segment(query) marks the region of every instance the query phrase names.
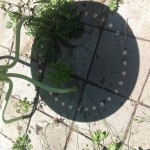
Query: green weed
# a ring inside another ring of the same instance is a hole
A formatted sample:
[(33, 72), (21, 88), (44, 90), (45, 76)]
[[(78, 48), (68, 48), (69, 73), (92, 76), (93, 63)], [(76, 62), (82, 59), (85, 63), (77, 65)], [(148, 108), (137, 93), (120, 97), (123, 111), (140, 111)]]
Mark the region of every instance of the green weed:
[(138, 122), (136, 123), (149, 122), (150, 124), (150, 116), (149, 116), (145, 113), (143, 111), (144, 116), (135, 116), (134, 121)]
[(18, 103), (15, 103), (14, 108), (15, 108), (17, 113), (19, 113), (23, 114), (28, 112), (31, 107), (31, 103), (28, 101), (26, 97), (22, 100), (20, 99)]
[(115, 12), (118, 8), (119, 4), (123, 4), (125, 2), (122, 0), (110, 0), (109, 3), (109, 8), (111, 12)]
[(18, 137), (15, 143), (12, 148), (12, 150), (31, 150), (32, 149), (31, 140), (30, 140), (28, 135), (26, 134), (25, 133), (22, 137)]
[[(110, 143), (107, 147), (104, 143), (105, 139), (107, 139), (108, 135), (109, 137), (109, 132), (107, 131), (96, 130), (95, 132), (91, 134), (91, 138), (94, 145), (94, 149), (92, 150), (101, 150), (99, 149), (104, 150), (122, 150), (122, 145), (119, 141), (119, 144), (117, 141), (115, 142)], [(87, 147), (83, 150), (89, 150), (89, 148)]]
[(73, 73), (69, 66), (67, 64), (60, 62), (56, 62), (58, 63), (49, 63), (49, 66), (50, 70), (48, 74), (48, 78), (53, 85), (57, 87), (61, 85), (62, 83), (66, 83), (70, 80), (71, 76)]

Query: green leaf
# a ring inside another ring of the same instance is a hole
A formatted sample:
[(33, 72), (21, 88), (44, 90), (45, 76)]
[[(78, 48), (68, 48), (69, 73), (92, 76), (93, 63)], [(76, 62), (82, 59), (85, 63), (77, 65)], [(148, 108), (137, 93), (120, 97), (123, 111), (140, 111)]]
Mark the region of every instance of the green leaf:
[(117, 7), (117, 0), (110, 0), (109, 7), (111, 12), (114, 12)]
[(108, 146), (108, 150), (122, 150), (122, 145), (121, 144), (116, 142), (117, 143), (112, 143)]
[(109, 133), (105, 131), (104, 132), (100, 132), (100, 139), (103, 140), (106, 138), (107, 138), (107, 137)]
[(24, 134), (23, 137), (18, 137), (15, 143), (12, 148), (14, 150), (31, 150), (32, 148), (31, 142), (28, 135), (26, 134)]
[(113, 143), (108, 146), (108, 150), (117, 150), (117, 146), (116, 143)]
[(6, 28), (10, 29), (11, 28), (13, 27), (13, 23), (9, 21), (6, 23)]

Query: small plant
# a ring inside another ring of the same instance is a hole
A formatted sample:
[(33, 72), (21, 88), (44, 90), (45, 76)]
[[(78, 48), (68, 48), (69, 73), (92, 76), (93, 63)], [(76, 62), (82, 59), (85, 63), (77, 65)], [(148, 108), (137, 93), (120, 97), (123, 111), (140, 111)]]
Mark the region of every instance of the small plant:
[(122, 144), (117, 142), (118, 141), (110, 143), (108, 146), (104, 145), (104, 140), (108, 137), (109, 133), (108, 131), (103, 131), (103, 132), (99, 130), (95, 131), (91, 136), (91, 138), (94, 144), (94, 145), (98, 148), (93, 150), (100, 150), (98, 149), (105, 150), (122, 150)]
[(118, 8), (119, 3), (122, 4), (124, 3), (123, 0), (110, 0), (109, 3), (109, 8), (111, 12), (113, 12), (117, 10)]
[(67, 45), (68, 46), (70, 42), (68, 41), (72, 38), (75, 38), (82, 34), (81, 33), (83, 26), (79, 20), (81, 16), (81, 13), (77, 12), (76, 6), (73, 3), (73, 1), (60, 0), (56, 0), (52, 1), (48, 0), (46, 2), (42, 1), (39, 5), (35, 7), (34, 12), (33, 18), (27, 22), (26, 21), (26, 25), (30, 31), (30, 33), (42, 42), (42, 43), (48, 40), (48, 39), (51, 40), (59, 41), (65, 45)]
[(150, 124), (150, 116), (149, 116), (145, 113), (143, 111), (144, 116), (135, 116), (134, 121), (138, 122), (136, 123), (149, 122)]
[(12, 150), (31, 150), (32, 149), (31, 140), (30, 140), (28, 135), (26, 134), (25, 133), (22, 137), (18, 137), (15, 143), (12, 148)]
[(103, 132), (99, 130), (98, 130), (94, 132), (91, 137), (94, 144), (99, 145), (102, 140), (103, 143), (105, 139), (106, 139), (109, 134), (109, 133), (105, 131)]
[(48, 78), (53, 85), (56, 86), (60, 86), (61, 83), (66, 83), (70, 80), (71, 76), (73, 73), (69, 66), (67, 64), (60, 62), (56, 62), (58, 63), (49, 63), (49, 66), (51, 70), (49, 71)]
[(107, 150), (122, 150), (121, 144), (116, 142), (111, 143), (108, 147)]
[(22, 100), (20, 99), (18, 103), (15, 103), (14, 108), (15, 108), (17, 113), (19, 113), (23, 114), (28, 112), (30, 107), (31, 107), (31, 103), (28, 101), (26, 97)]

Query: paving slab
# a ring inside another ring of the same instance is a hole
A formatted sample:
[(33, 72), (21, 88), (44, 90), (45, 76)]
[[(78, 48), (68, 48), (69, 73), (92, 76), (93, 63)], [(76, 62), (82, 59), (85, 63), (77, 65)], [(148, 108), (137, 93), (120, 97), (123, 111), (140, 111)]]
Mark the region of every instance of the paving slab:
[[(124, 111), (124, 108), (128, 102), (128, 100), (127, 99), (117, 95), (118, 94), (113, 94), (113, 93), (97, 87), (90, 84), (87, 84), (84, 90), (84, 92), (82, 96), (82, 101), (81, 99), (80, 105), (78, 109), (78, 114), (75, 120), (81, 122), (88, 122), (99, 121), (103, 119), (111, 117), (114, 114), (118, 112), (118, 113), (122, 114), (124, 113), (120, 110), (123, 109)], [(132, 108), (132, 107), (127, 108), (131, 111), (129, 114), (132, 112)], [(130, 118), (128, 118), (130, 115), (126, 118), (128, 119)], [(130, 107), (130, 104), (129, 105)]]
[[(3, 94), (3, 98), (2, 96), (3, 102), (2, 109), (0, 111), (0, 123), (1, 121), (0, 126), (0, 132), (6, 136), (13, 141), (15, 141), (18, 136), (22, 136), (25, 132), (27, 128), (27, 125), (29, 121), (29, 119), (22, 120), (8, 124), (5, 124), (2, 120), (2, 113), (5, 103), (5, 98), (6, 94), (4, 92)], [(18, 99), (17, 99), (13, 97), (11, 97), (8, 103), (8, 105), (6, 109), (5, 115), (5, 119), (7, 119), (8, 120), (13, 118), (23, 116), (19, 113), (17, 113), (17, 111), (14, 107), (17, 102), (18, 104)], [(27, 115), (31, 112), (31, 108), (28, 113), (23, 115)]]
[(12, 29), (8, 29), (6, 28), (6, 24), (8, 20), (8, 17), (5, 17), (4, 19), (3, 13), (4, 15), (4, 11), (0, 9), (0, 45), (4, 46), (8, 48), (11, 48), (13, 40), (13, 37), (14, 33)]
[(81, 78), (86, 79), (86, 78), (90, 65), (94, 52), (96, 45), (98, 41), (99, 35), (100, 37), (101, 31), (97, 28), (96, 28), (89, 26), (85, 25), (84, 27), (84, 31), (81, 38), (75, 39), (77, 40), (73, 39), (71, 42), (77, 47), (71, 50), (63, 47), (62, 46), (61, 51), (60, 58), (63, 60), (67, 60), (66, 64), (67, 63), (72, 67), (73, 71), (73, 73), (80, 77)]
[(134, 106), (132, 102), (128, 100), (126, 101), (121, 97), (114, 94), (108, 92), (102, 89), (99, 89), (93, 86), (89, 85), (87, 85), (85, 89), (79, 109), (79, 111), (75, 119), (76, 121), (74, 127), (77, 130), (87, 136), (90, 137), (93, 132), (99, 129), (99, 130), (104, 131), (109, 131), (109, 137), (106, 139), (105, 144), (109, 144), (113, 141), (118, 140), (118, 141), (123, 140), (124, 135), (124, 131), (125, 132), (131, 117), (132, 113), (134, 109)]
[(54, 119), (51, 118), (38, 111), (36, 111), (31, 120), (31, 122), (28, 130), (29, 136), (31, 140), (31, 144), (33, 145), (33, 150), (45, 150), (49, 149), (54, 150), (63, 150), (68, 136), (69, 130), (70, 132), (69, 128), (60, 123), (61, 124), (57, 124)]
[(84, 136), (76, 132), (72, 132), (68, 143), (67, 146), (66, 150), (93, 150), (94, 147), (92, 141)]
[[(130, 146), (130, 148), (141, 149), (147, 150), (150, 149), (150, 141), (149, 143), (150, 139), (149, 135), (150, 125), (150, 109), (143, 106), (140, 106), (139, 104), (137, 111), (136, 111), (134, 119), (138, 119), (138, 121), (133, 120), (132, 123), (132, 125), (130, 127), (129, 133), (127, 138), (125, 142), (128, 146), (124, 146), (123, 149), (128, 149)], [(146, 118), (148, 119), (143, 119)]]
[[(125, 33), (127, 30), (127, 34), (136, 36), (137, 37), (145, 38), (145, 39), (149, 40), (150, 38), (149, 31), (148, 33), (150, 26), (150, 16), (149, 18), (150, 10), (147, 8), (150, 8), (150, 5), (149, 0), (137, 0), (139, 1), (133, 0), (124, 0), (124, 4), (123, 5), (119, 5), (119, 8), (116, 14), (115, 12), (114, 14), (109, 16), (107, 23), (105, 27), (107, 29), (109, 29), (116, 31), (122, 32)], [(125, 26), (127, 21), (129, 26), (128, 26), (126, 31), (125, 30)], [(119, 15), (122, 16), (123, 19), (121, 20), (119, 19), (118, 21), (118, 17)], [(112, 23), (111, 28), (110, 27), (110, 23), (111, 25)]]
[(2, 135), (0, 133), (0, 149), (3, 150), (11, 150), (13, 145), (12, 141), (11, 141)]
[[(39, 95), (39, 101), (38, 108), (45, 113), (46, 113), (56, 118), (56, 117), (60, 118), (60, 117), (64, 118), (68, 125), (69, 124), (70, 124), (74, 118), (77, 111), (81, 95), (83, 87), (84, 82), (83, 81), (72, 78), (70, 82), (67, 83), (61, 87), (59, 88), (69, 88), (75, 86), (79, 87), (78, 92), (73, 92), (65, 94), (57, 94), (48, 92), (41, 89), (40, 88)], [(44, 78), (42, 82), (49, 86), (53, 86), (52, 85), (48, 79), (48, 72), (49, 68), (47, 68), (44, 75)]]
[(149, 63), (150, 56), (148, 51), (147, 50), (150, 44), (149, 42), (133, 39), (135, 38), (127, 37), (106, 31), (104, 31), (95, 56), (88, 80), (93, 82), (103, 87), (127, 97), (137, 100), (141, 91), (149, 70), (149, 65), (146, 63)]
[[(25, 57), (29, 57), (30, 59), (31, 55), (32, 51), (31, 51), (34, 40), (34, 38), (33, 37), (26, 34), (27, 30), (23, 25), (21, 28), (20, 44), (20, 55), (24, 56)], [(15, 50), (15, 44), (13, 47), (13, 53)], [(16, 43), (16, 40), (15, 41)]]

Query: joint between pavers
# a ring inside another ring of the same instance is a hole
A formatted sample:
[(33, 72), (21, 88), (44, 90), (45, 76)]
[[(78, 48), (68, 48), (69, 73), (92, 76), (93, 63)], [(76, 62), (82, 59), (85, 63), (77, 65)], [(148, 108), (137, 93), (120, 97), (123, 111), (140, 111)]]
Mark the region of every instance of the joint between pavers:
[[(135, 106), (134, 110), (132, 114), (129, 122), (126, 130), (125, 133), (123, 140), (123, 145), (129, 134), (129, 137), (128, 142), (130, 139), (130, 133), (132, 132), (130, 132), (132, 128), (133, 119), (137, 110), (138, 106), (141, 105), (145, 106), (149, 108), (150, 108), (150, 106), (145, 105), (140, 102), (141, 97), (144, 90), (146, 84), (150, 75), (150, 69), (146, 78), (143, 86), (140, 94), (137, 102), (135, 102)], [(126, 145), (129, 147), (129, 145), (125, 144)]]
[(149, 78), (150, 74), (150, 68), (148, 72), (148, 73), (144, 82), (142, 89), (138, 98), (138, 101), (140, 101), (144, 90), (147, 82)]
[[(129, 147), (129, 145), (125, 144), (125, 142), (128, 136), (129, 133), (130, 135), (129, 131), (130, 132), (132, 128), (132, 122), (138, 107), (138, 105), (135, 105), (135, 107), (130, 119), (126, 130), (125, 131), (124, 138), (123, 136), (122, 144), (123, 144)], [(128, 142), (130, 138), (131, 137), (129, 137)]]
[(2, 45), (0, 45), (0, 47), (1, 47), (8, 50), (9, 54), (12, 50), (12, 49)]
[(16, 143), (6, 135), (0, 132), (1, 135), (13, 143)]
[[(128, 34), (123, 33), (125, 32), (120, 32), (120, 34), (125, 36), (126, 35), (128, 37), (142, 41), (149, 42), (150, 42), (150, 40), (148, 39), (143, 38), (132, 35)], [(116, 33), (118, 31), (115, 30), (104, 28), (104, 30), (112, 33)]]
[(86, 84), (90, 84), (100, 89), (104, 90), (113, 94), (121, 97), (129, 100), (132, 102), (136, 103), (138, 101), (132, 98), (128, 97), (127, 97), (121, 94), (114, 92), (114, 91), (102, 86), (91, 81), (86, 80), (88, 81), (85, 80), (87, 79), (84, 79), (76, 75), (72, 75), (73, 78), (78, 79), (82, 81), (88, 83)]
[(65, 145), (63, 150), (66, 150), (67, 147), (72, 133), (73, 132), (72, 128), (74, 124), (74, 121), (72, 121), (69, 132), (68, 136), (67, 136)]

